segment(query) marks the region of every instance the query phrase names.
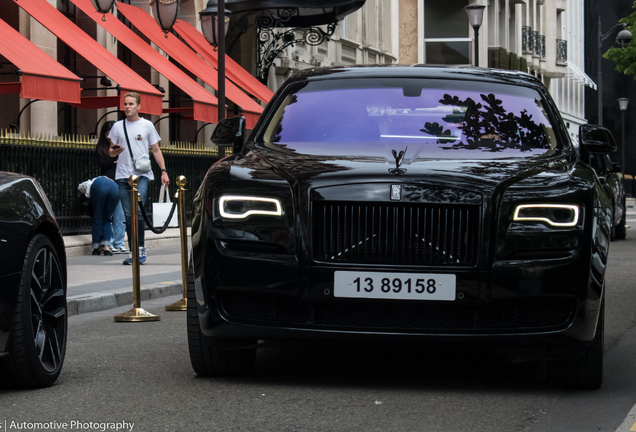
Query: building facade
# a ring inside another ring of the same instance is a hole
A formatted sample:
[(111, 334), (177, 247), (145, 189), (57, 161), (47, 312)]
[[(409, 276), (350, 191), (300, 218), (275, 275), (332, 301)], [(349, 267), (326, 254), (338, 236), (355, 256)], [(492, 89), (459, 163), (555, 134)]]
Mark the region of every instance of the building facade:
[[(302, 39), (306, 29), (275, 28), (270, 35), (293, 34), (296, 42), (270, 47), (279, 53), (271, 65), (262, 59), (267, 45), (259, 42), (261, 36), (253, 24), (239, 30), (233, 40), (228, 41), (228, 54), (253, 76), (258, 77), (266, 63), (268, 74), (261, 80), (274, 91), (295, 71), (313, 67), (354, 64), (392, 64), (398, 62), (399, 36), (397, 25), (399, 0), (367, 0), (365, 5), (339, 22), (331, 32), (329, 26), (319, 26), (328, 36), (318, 44), (311, 38)], [(163, 115), (146, 115), (156, 126), (162, 138), (174, 141), (209, 141), (211, 129), (208, 122), (198, 121), (177, 112), (193, 98), (160, 72), (126, 42), (118, 39), (103, 28), (80, 7), (77, 0), (36, 0), (46, 2), (64, 15), (70, 24), (78, 27), (136, 74), (163, 92)], [(11, 128), (38, 134), (73, 134), (86, 135), (97, 134), (101, 125), (108, 120), (116, 120), (120, 115), (115, 108), (87, 109), (63, 102), (37, 101), (22, 98), (17, 94), (2, 94), (3, 102), (0, 106), (0, 128)], [(117, 96), (119, 83), (66, 44), (12, 0), (7, 0), (7, 8), (0, 9), (0, 17), (47, 54), (82, 79), (82, 96), (98, 97)], [(177, 65), (176, 60), (160, 49), (153, 41), (122, 14), (124, 3), (138, 8), (152, 15), (153, 11), (148, 0), (126, 0), (116, 2), (112, 14), (120, 20), (164, 57)], [(199, 14), (206, 6), (207, 0), (190, 0), (181, 4), (178, 18), (201, 31)], [(197, 75), (182, 64), (180, 69), (209, 93), (215, 95), (210, 81)], [(0, 83), (17, 81), (16, 68), (7, 61), (3, 61), (4, 74), (0, 75)], [(229, 115), (242, 112), (230, 97), (227, 102)], [(231, 20), (230, 31), (245, 24), (235, 17)], [(175, 112), (166, 113), (168, 108)]]
[(279, 55), (275, 62), (274, 70), (270, 72), (269, 87), (275, 90), (295, 71), (314, 67), (331, 66), (339, 66), (363, 64), (373, 65), (378, 64), (396, 64), (399, 60), (399, 0), (366, 0), (365, 5), (357, 11), (345, 17), (338, 25), (332, 37), (318, 46), (313, 46), (303, 43), (299, 43), (289, 47)]
[[(620, 0), (584, 0), (585, 16), (584, 24), (586, 29), (585, 38), (585, 71), (594, 81), (598, 81), (599, 65), (602, 69), (603, 86), (601, 111), (603, 115), (603, 126), (607, 128), (613, 133), (618, 145), (618, 151), (610, 156), (615, 161), (620, 163), (624, 172), (632, 177), (636, 174), (636, 148), (634, 144), (636, 132), (632, 126), (636, 120), (636, 80), (634, 75), (625, 75), (615, 70), (614, 61), (602, 58), (600, 66), (598, 59), (599, 46), (598, 41), (598, 31), (599, 17), (601, 22), (601, 32), (608, 35), (606, 40), (601, 42), (600, 51), (604, 53), (613, 46), (617, 47), (616, 36), (620, 28), (614, 28), (622, 18), (627, 17), (635, 11), (632, 1)], [(586, 117), (593, 123), (598, 123), (599, 113), (598, 94), (593, 88), (586, 88), (585, 111)], [(619, 110), (618, 98), (626, 98), (630, 99), (627, 109), (624, 113)], [(631, 181), (626, 189), (628, 193), (634, 196), (636, 191), (636, 182)], [(623, 141), (623, 116), (625, 128), (625, 141)], [(623, 145), (626, 160), (622, 162)]]
[[(275, 28), (268, 36), (266, 31), (258, 32), (254, 25), (243, 25), (233, 17), (231, 27), (244, 27), (233, 36), (231, 28), (227, 53), (252, 75), (258, 77), (274, 91), (295, 71), (313, 67), (364, 64), (475, 64), (473, 40), (475, 36), (463, 7), (472, 4), (486, 5), (482, 25), (479, 30), (478, 65), (529, 72), (542, 80), (549, 89), (567, 122), (572, 139), (576, 141), (579, 125), (585, 123), (585, 86), (595, 88), (595, 83), (585, 74), (583, 6), (579, 0), (366, 0), (364, 6), (343, 18), (334, 29), (321, 25), (322, 33), (329, 35), (317, 43), (305, 35), (306, 29)], [(0, 109), (0, 128), (16, 127), (35, 133), (64, 134), (95, 134), (100, 124), (119, 117), (115, 109), (85, 109), (58, 102), (41, 101), (36, 103), (13, 94), (5, 94)], [(116, 82), (103, 86), (104, 72), (72, 50), (12, 0), (7, 0), (7, 6), (0, 11), (0, 17), (49, 55), (83, 79), (82, 96), (117, 96)], [(154, 86), (164, 91), (164, 107), (177, 111), (191, 100), (190, 96), (91, 19), (70, 0), (43, 0), (52, 5), (113, 55)], [(206, 123), (173, 112), (168, 114), (147, 116), (154, 122), (162, 137), (182, 141), (201, 141), (208, 138), (211, 130)], [(199, 12), (206, 7), (207, 0), (191, 0), (181, 4), (179, 19), (188, 23), (200, 31)], [(215, 94), (209, 83), (182, 67), (186, 74), (209, 92)], [(126, 0), (125, 2), (152, 14), (148, 0)], [(16, 79), (10, 74), (11, 65), (5, 61), (0, 83)], [(143, 38), (147, 38), (117, 11), (112, 12)], [(263, 61), (271, 52), (278, 53), (272, 62)], [(151, 42), (154, 49), (174, 63), (172, 59)], [(240, 113), (230, 101), (229, 113)], [(261, 41), (274, 39), (278, 36), (278, 45)]]
[(579, 125), (586, 123), (583, 109), (584, 103), (584, 85), (596, 86), (584, 73), (584, 37), (583, 4), (575, 0), (400, 0), (399, 10), (400, 14), (400, 62), (406, 64), (415, 63), (438, 64), (475, 64), (474, 51), (474, 31), (469, 24), (464, 7), (470, 4), (480, 4), (486, 6), (479, 34), (478, 58), (480, 66), (524, 71), (532, 74), (544, 83), (554, 98), (567, 122), (571, 137), (576, 140)]

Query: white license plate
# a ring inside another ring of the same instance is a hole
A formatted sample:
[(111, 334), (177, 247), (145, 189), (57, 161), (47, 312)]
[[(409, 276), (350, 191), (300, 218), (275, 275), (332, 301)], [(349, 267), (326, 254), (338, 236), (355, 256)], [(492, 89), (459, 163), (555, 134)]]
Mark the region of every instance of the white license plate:
[(334, 297), (351, 298), (392, 299), (411, 300), (425, 300), (454, 301), (456, 297), (456, 276), (452, 274), (439, 274), (371, 272), (336, 271), (334, 277)]

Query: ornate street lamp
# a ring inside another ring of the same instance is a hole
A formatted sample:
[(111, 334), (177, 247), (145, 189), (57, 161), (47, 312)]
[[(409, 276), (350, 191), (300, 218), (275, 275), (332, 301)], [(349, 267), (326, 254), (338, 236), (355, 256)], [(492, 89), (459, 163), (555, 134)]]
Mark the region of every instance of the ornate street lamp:
[(621, 156), (622, 172), (624, 177), (626, 170), (625, 147), (625, 112), (627, 108), (629, 100), (628, 98), (618, 98), (619, 106), (621, 111), (622, 125), (622, 144), (621, 148), (622, 152)]
[[(201, 22), (202, 31), (205, 37), (208, 41), (218, 52), (218, 61), (217, 65), (218, 71), (217, 100), (218, 98), (218, 120), (219, 122), (225, 118), (225, 39), (229, 26), (229, 16), (231, 12), (225, 9), (225, 0), (218, 0), (216, 6), (212, 0), (209, 0), (206, 8), (199, 13)], [(218, 23), (223, 23), (222, 29)]]
[(202, 32), (207, 40), (216, 50), (219, 46), (219, 21), (224, 21), (223, 32), (223, 39), (226, 36), (229, 28), (230, 18), (231, 12), (223, 6), (224, 18), (220, 19), (219, 6), (209, 1), (206, 8), (199, 13), (200, 17)]
[(475, 66), (479, 67), (479, 28), (481, 27), (483, 20), (483, 15), (486, 5), (473, 4), (475, 5), (468, 5), (464, 7), (465, 10), (468, 15), (470, 25), (471, 25), (474, 31), (474, 46)]
[(103, 14), (102, 19), (102, 21), (106, 21), (106, 18), (105, 14), (109, 12), (112, 8), (115, 2), (115, 0), (91, 0), (92, 3), (95, 8), (98, 12)]
[(150, 4), (155, 19), (157, 23), (163, 31), (166, 38), (177, 20), (180, 8), (180, 4), (185, 0), (150, 0)]
[(616, 25), (610, 29), (607, 33), (603, 34), (601, 28), (601, 18), (599, 15), (598, 22), (598, 36), (597, 40), (598, 58), (598, 80), (597, 84), (598, 102), (598, 120), (597, 122), (599, 126), (603, 126), (603, 121), (602, 84), (602, 41), (606, 40), (615, 29), (619, 27), (624, 27), (617, 35), (616, 41), (621, 45), (622, 49), (631, 42), (633, 37), (631, 33), (627, 30), (625, 28), (628, 24), (621, 23)]

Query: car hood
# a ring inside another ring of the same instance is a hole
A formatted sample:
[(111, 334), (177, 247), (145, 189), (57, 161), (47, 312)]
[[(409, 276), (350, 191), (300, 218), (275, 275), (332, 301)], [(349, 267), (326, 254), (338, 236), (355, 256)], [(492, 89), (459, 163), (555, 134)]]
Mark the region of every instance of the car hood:
[(493, 160), (465, 159), (427, 159), (421, 158), (405, 159), (398, 169), (395, 162), (382, 157), (354, 156), (321, 156), (261, 149), (254, 149), (232, 163), (231, 172), (233, 177), (272, 180), (283, 178), (290, 184), (299, 186), (303, 189), (309, 189), (355, 183), (427, 183), (433, 185), (451, 185), (455, 188), (483, 192), (491, 191), (503, 183), (509, 186), (521, 180), (532, 178), (544, 185), (546, 181), (557, 181), (563, 177), (554, 174), (560, 172), (564, 174), (572, 168), (563, 156), (555, 155), (548, 157), (500, 159)]

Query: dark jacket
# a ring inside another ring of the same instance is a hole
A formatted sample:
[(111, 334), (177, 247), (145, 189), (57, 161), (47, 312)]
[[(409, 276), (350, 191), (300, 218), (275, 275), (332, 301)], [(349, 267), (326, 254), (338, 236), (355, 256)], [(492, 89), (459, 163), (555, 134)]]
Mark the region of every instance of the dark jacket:
[(101, 155), (96, 150), (95, 155), (96, 161), (101, 170), (101, 175), (105, 176), (115, 181), (115, 176), (116, 170), (117, 164), (116, 166), (117, 157), (108, 157), (110, 156), (105, 157)]

